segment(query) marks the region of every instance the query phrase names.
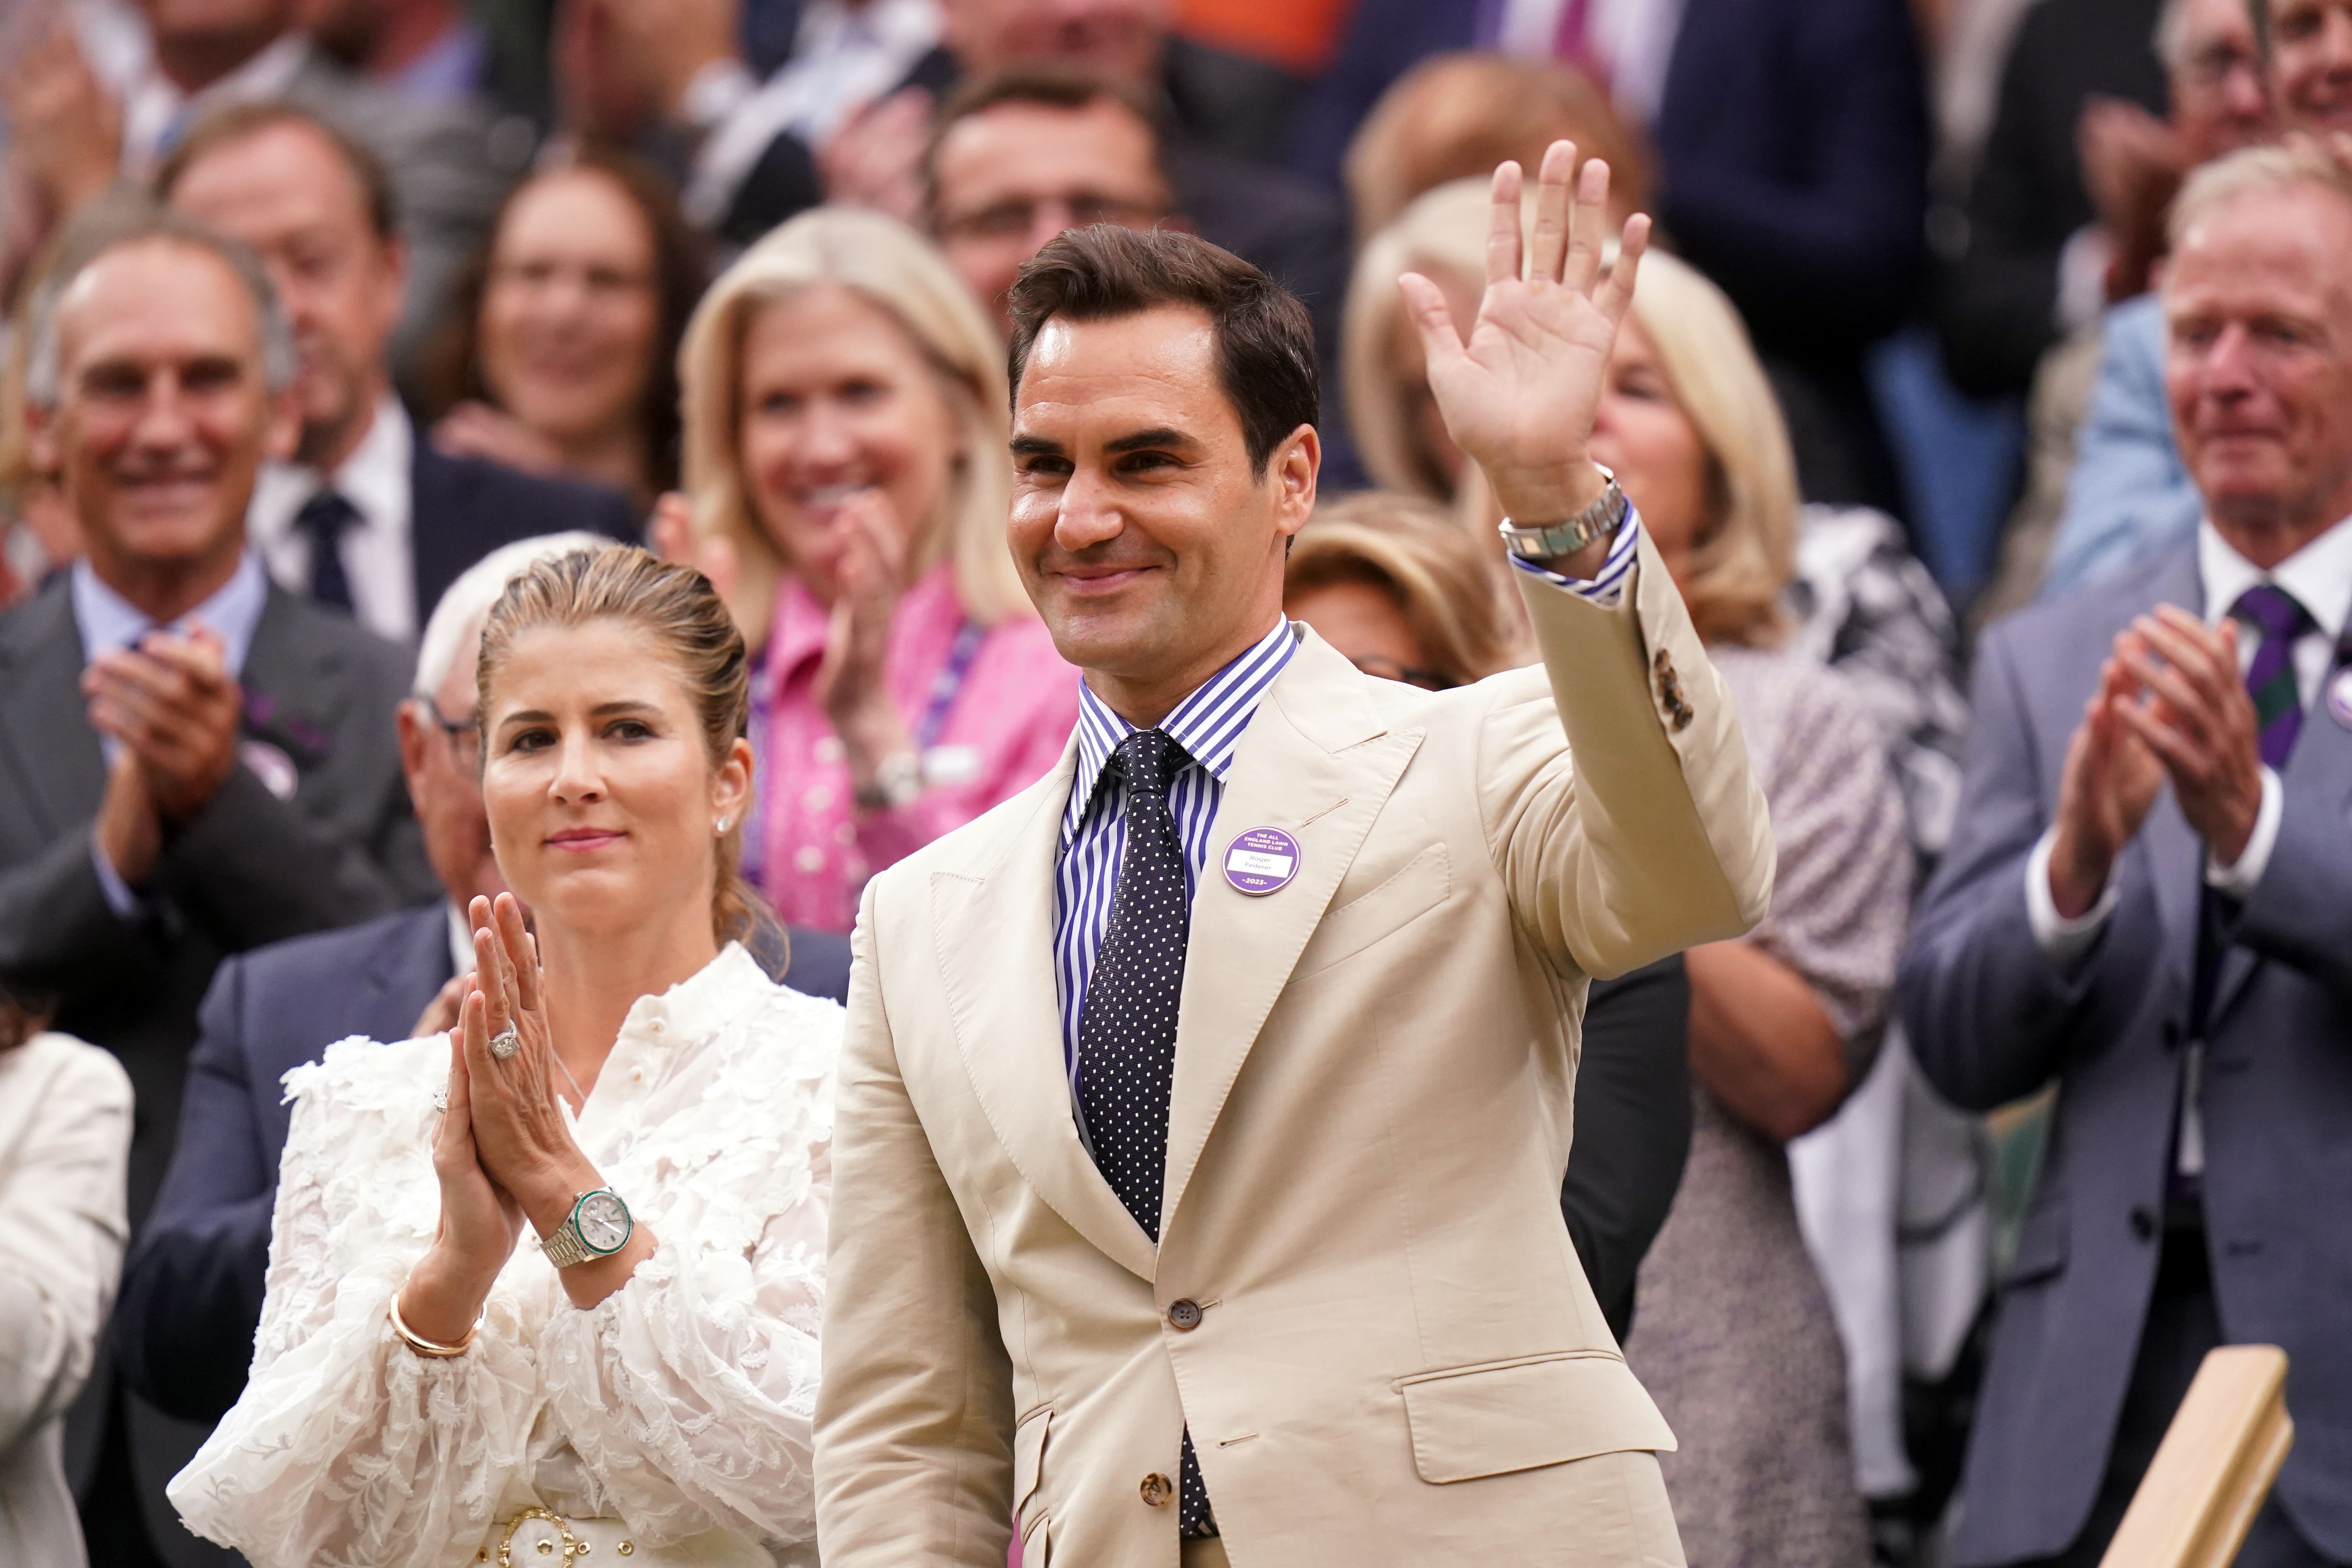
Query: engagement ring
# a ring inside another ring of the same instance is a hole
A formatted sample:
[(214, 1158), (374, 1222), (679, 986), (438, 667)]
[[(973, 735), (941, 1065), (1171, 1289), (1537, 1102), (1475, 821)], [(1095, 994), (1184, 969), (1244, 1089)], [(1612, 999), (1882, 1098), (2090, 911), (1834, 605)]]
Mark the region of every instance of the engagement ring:
[(494, 1058), (502, 1061), (511, 1058), (520, 1050), (520, 1039), (516, 1028), (511, 1026), (488, 1040), (488, 1049)]
[(448, 1103), (448, 1090), (446, 1085), (435, 1089), (432, 1099), (434, 1108), (436, 1113), (446, 1113)]

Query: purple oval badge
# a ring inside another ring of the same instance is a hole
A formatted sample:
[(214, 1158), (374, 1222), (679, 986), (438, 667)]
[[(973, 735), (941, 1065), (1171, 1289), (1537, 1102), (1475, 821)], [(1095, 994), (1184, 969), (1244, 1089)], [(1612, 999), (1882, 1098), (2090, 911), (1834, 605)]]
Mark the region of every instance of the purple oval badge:
[(1288, 885), (1297, 874), (1303, 856), (1297, 839), (1281, 828), (1257, 827), (1244, 831), (1231, 841), (1225, 853), (1223, 866), (1225, 878), (1236, 890), (1252, 897), (1265, 896)]
[(2346, 668), (2337, 672), (2329, 684), (2326, 699), (2326, 703), (2331, 715), (2338, 723), (2347, 729), (2352, 729), (2352, 668)]

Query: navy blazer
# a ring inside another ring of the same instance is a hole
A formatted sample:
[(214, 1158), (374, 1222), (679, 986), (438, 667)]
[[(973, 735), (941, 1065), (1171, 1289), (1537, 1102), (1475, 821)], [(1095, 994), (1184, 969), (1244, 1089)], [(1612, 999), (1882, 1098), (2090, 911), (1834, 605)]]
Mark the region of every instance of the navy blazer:
[[(362, 925), (263, 947), (223, 963), (204, 1001), (174, 1154), (154, 1210), (125, 1266), (114, 1321), (118, 1362), (128, 1385), (162, 1410), (188, 1421), (217, 1421), (243, 1391), (261, 1310), (278, 1170), (291, 1117), (279, 1083), (284, 1074), (344, 1037), (401, 1040), (453, 972), (446, 905), (399, 911)], [(785, 983), (808, 994), (845, 1000), (850, 954), (846, 937), (794, 930)]]
[(445, 454), (433, 446), (427, 427), (416, 427), (411, 468), (411, 544), (419, 625), (458, 575), (489, 552), (511, 542), (572, 530), (588, 530), (630, 544), (641, 542), (642, 524), (627, 498), (605, 486), (529, 474), (488, 460)]
[[(1957, 1562), (1964, 1568), (2053, 1554), (2071, 1543), (2091, 1512), (2130, 1377), (2158, 1266), (2201, 902), (2202, 849), (2168, 790), (2115, 868), (2118, 906), (2083, 969), (2069, 978), (2048, 964), (2030, 931), (2023, 870), (2033, 846), (2051, 823), (2066, 749), (2116, 633), (2161, 602), (2202, 609), (2193, 545), (2174, 550), (2113, 581), (2029, 608), (1989, 631), (1977, 656), (1973, 727), (1956, 831), (1923, 900), (1899, 973), (1898, 999), (1917, 1060), (1933, 1085), (1962, 1108), (1983, 1110), (2059, 1083), (2053, 1132), (2001, 1300), (1964, 1476)], [(2225, 1342), (2280, 1344), (2291, 1357), (2285, 1394), (2297, 1429), (2276, 1493), (2295, 1528), (2330, 1561), (2352, 1560), (2352, 1343), (2344, 1331), (2352, 1286), (2352, 731), (2320, 702), (2307, 716), (2283, 775), (2284, 822), (2260, 886), (2225, 922), (2226, 946), (2205, 1032), (2202, 1194), (2215, 1301)]]

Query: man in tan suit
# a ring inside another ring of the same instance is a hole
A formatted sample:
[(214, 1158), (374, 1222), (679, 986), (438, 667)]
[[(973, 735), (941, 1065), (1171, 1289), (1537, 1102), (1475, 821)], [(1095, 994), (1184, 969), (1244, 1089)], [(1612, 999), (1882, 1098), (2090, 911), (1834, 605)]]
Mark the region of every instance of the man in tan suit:
[(1013, 551), (1059, 647), (1087, 676), (1080, 727), (1061, 765), (1036, 786), (875, 879), (863, 902), (841, 1080), (816, 1458), (820, 1540), (826, 1565), (1001, 1563), (1016, 1521), (1028, 1564), (1362, 1568), (1370, 1563), (1678, 1564), (1682, 1557), (1654, 1454), (1675, 1440), (1617, 1352), (1559, 1214), (1585, 982), (1748, 929), (1766, 908), (1773, 864), (1768, 821), (1727, 697), (1652, 546), (1583, 446), (1647, 226), (1629, 222), (1613, 275), (1600, 278), (1604, 168), (1589, 164), (1570, 220), (1571, 148), (1547, 156), (1524, 280), (1517, 167), (1497, 171), (1490, 284), (1466, 346), (1426, 279), (1405, 280), (1447, 426), (1511, 511), (1519, 582), (1546, 664), (1441, 695), (1366, 677), (1280, 612), (1284, 552), (1316, 496), (1315, 363), (1305, 310), (1256, 270), (1189, 236), (1076, 230), (1048, 245), (1015, 288)]

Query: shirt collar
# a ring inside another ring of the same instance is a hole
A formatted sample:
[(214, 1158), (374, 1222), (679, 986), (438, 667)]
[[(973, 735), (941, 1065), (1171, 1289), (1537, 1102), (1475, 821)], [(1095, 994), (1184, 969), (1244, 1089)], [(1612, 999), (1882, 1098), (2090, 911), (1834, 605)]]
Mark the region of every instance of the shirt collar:
[(2198, 557), (2209, 625), (2217, 625), (2247, 589), (2260, 583), (2272, 583), (2293, 595), (2331, 642), (2340, 642), (2352, 614), (2352, 519), (2342, 520), (2267, 573), (2242, 557), (2207, 518), (2199, 525)]
[(164, 142), (182, 133), (213, 104), (268, 100), (283, 97), (310, 56), (310, 47), (304, 33), (289, 30), (229, 73), (192, 95), (183, 91), (151, 57), (130, 91), (125, 111), (124, 139), (137, 163), (160, 158), (171, 151)]
[(263, 469), (248, 515), (257, 537), (271, 544), (288, 535), (302, 505), (321, 489), (331, 487), (357, 510), (365, 526), (406, 536), (413, 500), (411, 472), (415, 436), (410, 419), (397, 398), (387, 394), (376, 405), (368, 430), (346, 460), (331, 473), (292, 464), (269, 464)]
[[(1241, 737), (1267, 690), (1296, 653), (1298, 634), (1286, 619), (1177, 705), (1158, 727), (1223, 784)], [(1118, 744), (1136, 729), (1081, 683), (1078, 752), (1067, 821), (1073, 825), (1083, 815)]]
[[(227, 583), (190, 611), (167, 625), (175, 633), (199, 620), (222, 639), (227, 669), (241, 677), (268, 597), (268, 578), (257, 554), (248, 547)], [(72, 605), (87, 664), (103, 653), (130, 648), (159, 624), (99, 578), (85, 555), (71, 567), (70, 588)]]

